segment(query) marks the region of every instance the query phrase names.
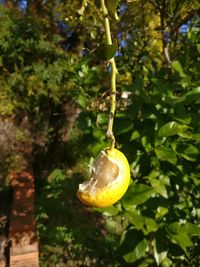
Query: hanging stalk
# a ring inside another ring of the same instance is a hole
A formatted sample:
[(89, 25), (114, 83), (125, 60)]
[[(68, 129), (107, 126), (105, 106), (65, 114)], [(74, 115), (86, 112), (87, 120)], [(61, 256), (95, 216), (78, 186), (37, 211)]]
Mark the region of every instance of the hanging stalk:
[[(116, 82), (117, 70), (115, 60), (113, 56), (109, 61), (109, 62), (111, 65), (111, 85), (110, 104), (110, 111), (108, 125), (107, 132), (107, 136), (110, 138), (111, 142), (111, 148), (114, 148), (115, 146), (115, 137), (113, 133), (113, 128), (114, 118), (116, 110)], [(101, 7), (103, 12), (104, 18), (104, 24), (106, 36), (106, 41), (108, 45), (112, 45), (113, 44), (111, 35), (110, 26), (110, 21), (109, 21), (107, 8), (106, 8), (104, 0), (101, 0)]]
[[(115, 137), (113, 133), (113, 128), (114, 118), (116, 110), (116, 77), (118, 72), (116, 66), (115, 60), (113, 56), (109, 61), (109, 62), (111, 66), (111, 84), (110, 103), (110, 110), (108, 123), (107, 134), (108, 138), (110, 138), (111, 144), (111, 148), (115, 148)], [(104, 25), (106, 36), (106, 43), (107, 45), (111, 45), (113, 44), (111, 34), (110, 27), (110, 23), (108, 15), (108, 11), (106, 7), (105, 2), (104, 0), (101, 0), (101, 8), (103, 13), (103, 17)], [(83, 0), (81, 8), (78, 11), (79, 15), (83, 16), (83, 14), (87, 5), (88, 0)], [(118, 20), (118, 17), (116, 13), (114, 18)]]

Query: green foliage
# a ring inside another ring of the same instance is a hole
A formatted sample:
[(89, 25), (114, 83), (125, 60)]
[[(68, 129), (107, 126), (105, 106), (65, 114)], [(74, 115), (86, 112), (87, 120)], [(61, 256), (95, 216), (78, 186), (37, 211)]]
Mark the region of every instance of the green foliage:
[[(161, 41), (162, 35), (155, 31), (157, 18), (161, 15), (157, 6), (147, 2), (143, 7), (143, 14), (140, 10), (133, 21), (129, 23), (128, 16), (133, 17), (134, 11), (142, 5), (137, 1), (133, 1), (128, 7), (123, 18), (124, 25), (119, 30), (127, 31), (131, 34), (130, 27), (135, 28), (132, 37), (127, 42), (127, 46), (123, 51), (122, 57), (116, 58), (119, 71), (120, 88), (119, 92), (130, 92), (128, 100), (123, 103), (119, 96), (118, 103), (118, 111), (115, 118), (114, 129), (119, 147), (129, 159), (133, 181), (123, 199), (113, 208), (101, 211), (107, 214), (109, 220), (112, 215), (114, 219), (121, 215), (128, 223), (122, 236), (120, 252), (125, 264), (132, 266), (198, 266), (199, 226), (199, 184), (200, 156), (199, 151), (200, 147), (199, 138), (200, 122), (199, 81), (197, 71), (200, 65), (196, 57), (198, 49), (197, 35), (195, 41), (191, 42), (191, 32), (195, 31), (192, 26), (184, 37), (184, 41), (179, 42), (183, 37), (180, 32), (176, 38), (171, 35), (170, 56), (174, 59), (169, 67), (160, 48), (152, 44), (151, 37), (145, 37), (141, 33), (145, 34), (144, 24), (154, 16), (155, 24), (150, 34), (158, 36)], [(178, 1), (170, 4), (167, 0), (168, 6), (164, 19), (166, 24), (170, 26), (170, 21), (166, 15), (176, 16), (179, 8), (179, 18), (185, 22), (184, 18), (190, 13), (190, 7), (184, 2), (177, 6)], [(91, 120), (90, 134), (95, 136), (96, 128)], [(179, 21), (172, 27), (181, 27)], [(148, 14), (149, 6), (154, 15)], [(185, 51), (187, 46), (187, 56), (180, 51)], [(144, 16), (143, 25), (139, 17)], [(96, 153), (102, 148), (100, 144)], [(103, 138), (99, 133), (98, 140)], [(126, 75), (130, 77), (124, 82)], [(104, 123), (98, 127), (103, 128)]]
[(112, 1), (107, 1), (105, 2), (108, 13), (111, 18), (115, 18), (117, 5), (118, 4), (118, 0), (110, 0)]
[[(58, 105), (68, 97), (80, 95), (79, 88), (81, 91), (81, 84), (88, 72), (87, 68), (83, 60), (76, 55), (66, 53), (61, 46), (64, 37), (58, 33), (57, 26), (55, 29), (47, 23), (57, 24), (59, 20), (53, 19), (49, 14), (44, 21), (42, 17), (28, 13), (23, 16), (20, 11), (14, 8), (7, 8), (1, 5), (0, 10), (3, 15), (0, 24), (1, 28), (0, 37), (0, 48), (1, 56), (0, 73), (1, 71), (0, 86), (5, 89), (0, 91), (0, 115), (10, 115), (22, 110), (33, 114), (44, 111), (48, 105), (51, 110), (50, 104)], [(57, 12), (57, 9), (51, 11), (51, 5), (46, 7), (52, 12)], [(84, 82), (89, 84), (89, 78)]]
[[(46, 125), (49, 136), (55, 135), (57, 123), (63, 124), (61, 117), (51, 118), (61, 110), (67, 98), (72, 99), (81, 110), (76, 125), (76, 140), (70, 140), (69, 159), (75, 154), (78, 160), (83, 156), (87, 158), (96, 157), (100, 150), (108, 146), (108, 141), (106, 137), (109, 103), (110, 72), (102, 59), (111, 59), (118, 49), (122, 55), (117, 57), (118, 79), (117, 111), (114, 124), (114, 131), (118, 147), (127, 157), (131, 166), (132, 182), (124, 198), (113, 207), (106, 209), (96, 209), (94, 215), (92, 211), (80, 206), (75, 198), (75, 194), (80, 178), (73, 174), (71, 179), (59, 169), (54, 170), (43, 185), (38, 182), (37, 209), (38, 226), (41, 242), (41, 260), (47, 267), (46, 259), (50, 258), (52, 264), (65, 264), (70, 259), (80, 266), (105, 266), (113, 263), (113, 266), (123, 266), (152, 267), (157, 266), (170, 267), (187, 266), (196, 267), (199, 263), (200, 210), (199, 206), (200, 138), (200, 124), (199, 43), (199, 1), (161, 1), (134, 1), (105, 1), (111, 23), (113, 38), (119, 33), (119, 41), (108, 47), (102, 37), (102, 22), (98, 4), (88, 1), (88, 5), (80, 10), (79, 0), (72, 3), (49, 1), (41, 6), (41, 10), (30, 7), (24, 16), (16, 8), (0, 6), (1, 19), (0, 24), (0, 88), (0, 116), (6, 116), (23, 113), (27, 114), (33, 124), (38, 120), (42, 125)], [(59, 20), (65, 20), (70, 29), (74, 30), (78, 37), (78, 45), (74, 40), (72, 51), (66, 51), (60, 47), (65, 37), (58, 32), (57, 24)], [(103, 219), (107, 233), (104, 237), (87, 219), (88, 214), (97, 219), (95, 226)], [(127, 5), (119, 21), (113, 19), (121, 4)], [(52, 151), (48, 156), (58, 157), (55, 151), (48, 149), (52, 141), (48, 139), (45, 144), (46, 151)], [(190, 21), (187, 33), (182, 33), (179, 27)], [(85, 57), (81, 57), (80, 52), (85, 46), (90, 53)], [(94, 254), (93, 241), (98, 246)], [(103, 217), (98, 217), (96, 211), (101, 213)], [(126, 47), (122, 45), (121, 41), (126, 41)], [(168, 57), (162, 51), (168, 51)], [(56, 135), (55, 139), (59, 139), (61, 135)], [(39, 130), (35, 135), (41, 135)], [(61, 146), (65, 149), (63, 142)]]
[(81, 178), (79, 172), (69, 176), (60, 169), (55, 169), (48, 177), (46, 182), (38, 181), (36, 185), (37, 191), (36, 201), (37, 217), (37, 223), (40, 239), (40, 265), (45, 266), (54, 265), (63, 266), (67, 265), (72, 266), (76, 265), (81, 266), (108, 266), (112, 263), (112, 266), (118, 266), (115, 254), (116, 252), (119, 236), (111, 234), (107, 231), (99, 214), (83, 208), (76, 197), (76, 190)]
[(100, 59), (104, 60), (108, 60), (112, 58), (115, 54), (117, 51), (118, 45), (117, 47), (117, 42), (114, 42), (116, 43), (110, 45), (108, 44), (104, 44), (100, 46), (97, 52), (97, 57)]

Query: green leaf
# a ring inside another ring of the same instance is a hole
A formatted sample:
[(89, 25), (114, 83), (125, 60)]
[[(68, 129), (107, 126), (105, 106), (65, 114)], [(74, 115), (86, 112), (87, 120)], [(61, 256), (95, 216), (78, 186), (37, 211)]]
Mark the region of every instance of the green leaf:
[[(146, 259), (140, 263), (137, 267), (149, 267), (152, 263), (153, 265), (153, 261), (149, 258), (147, 259)], [(129, 0), (129, 2), (132, 2), (137, 0)]]
[(158, 266), (164, 261), (167, 256), (168, 251), (163, 251), (159, 253), (155, 250), (154, 251), (154, 257)]
[(170, 234), (171, 237), (173, 241), (181, 247), (186, 254), (187, 256), (187, 249), (188, 247), (192, 247), (193, 245), (193, 244), (188, 235), (183, 232), (184, 233), (174, 234)]
[[(154, 257), (158, 266), (165, 261), (169, 250), (169, 245), (166, 241), (166, 231), (164, 231), (164, 229), (160, 227), (158, 231), (155, 234), (155, 238), (152, 242), (153, 248)], [(170, 266), (172, 265), (167, 265), (163, 264), (162, 266)]]
[(155, 147), (155, 152), (158, 158), (163, 161), (167, 161), (171, 163), (172, 164), (176, 164), (177, 160), (176, 154), (175, 153), (172, 149), (165, 147), (157, 147), (156, 149)]
[(197, 87), (185, 94), (185, 98), (183, 102), (185, 104), (187, 104), (198, 101), (200, 100), (200, 87)]
[(129, 131), (133, 128), (133, 121), (131, 119), (127, 119), (124, 118), (120, 119), (116, 119), (114, 125), (114, 130), (117, 135), (119, 135), (125, 133)]
[(115, 216), (119, 213), (119, 211), (116, 207), (112, 206), (105, 208), (97, 208), (93, 209), (95, 210), (102, 213), (110, 215)]
[(98, 113), (97, 120), (97, 125), (103, 125), (108, 123), (108, 114), (101, 112), (102, 113)]
[(98, 142), (92, 145), (91, 149), (92, 155), (96, 156), (95, 157), (99, 154), (101, 150), (108, 146), (108, 143), (105, 141), (100, 141), (102, 142)]
[(149, 234), (151, 232), (155, 232), (159, 227), (159, 226), (154, 219), (146, 217), (145, 218), (145, 226), (143, 230), (143, 231), (145, 234)]
[(168, 197), (167, 191), (165, 185), (162, 180), (156, 179), (152, 179), (150, 182), (152, 187), (153, 187), (155, 192), (161, 195), (165, 198), (169, 198)]
[(191, 235), (195, 235), (199, 236), (200, 234), (200, 227), (190, 223), (185, 223), (183, 224), (179, 222), (173, 222), (175, 223), (171, 223), (167, 228), (168, 231), (171, 237), (184, 251), (187, 255), (187, 247), (189, 247), (193, 246), (193, 244), (189, 236)]
[(142, 144), (146, 152), (149, 153), (151, 150), (152, 152), (152, 147), (148, 137), (147, 136), (143, 136), (141, 142), (142, 140)]
[(192, 119), (192, 117), (188, 114), (187, 114), (181, 113), (183, 114), (177, 114), (173, 116), (174, 119), (184, 124), (190, 124)]
[(194, 161), (196, 160), (199, 153), (199, 152), (198, 148), (190, 144), (178, 144), (177, 148), (177, 152), (184, 158), (190, 161)]
[[(159, 238), (156, 238), (153, 243), (153, 245), (154, 257), (158, 266), (162, 263), (167, 256), (168, 251), (166, 250), (161, 250), (162, 244), (159, 239), (158, 241), (158, 239)], [(161, 243), (161, 247), (160, 244), (160, 242)]]
[(200, 134), (196, 133), (195, 133), (191, 135), (191, 139), (196, 141), (200, 141)]
[(93, 135), (97, 140), (102, 141), (105, 139), (105, 136), (103, 131), (99, 128), (94, 128), (93, 131)]
[(188, 125), (183, 125), (178, 123), (174, 121), (172, 121), (167, 123), (161, 127), (158, 134), (159, 134), (159, 137), (163, 137), (172, 136), (174, 135), (183, 133), (191, 127), (186, 126)]
[(183, 78), (188, 76), (184, 73), (184, 72), (182, 67), (179, 61), (173, 61), (171, 65), (172, 66), (172, 70), (173, 69), (179, 73), (179, 75)]
[(131, 141), (138, 139), (140, 136), (140, 134), (136, 129), (132, 134), (130, 138), (130, 142)]
[(171, 223), (168, 227), (168, 229), (173, 235), (173, 233), (177, 233), (178, 234), (183, 232), (187, 234), (193, 235), (200, 236), (200, 226), (195, 225), (191, 223), (187, 223), (173, 222), (175, 223)]
[(122, 201), (122, 203), (125, 208), (130, 208), (134, 205), (138, 205), (143, 203), (151, 197), (151, 196), (154, 192), (153, 188), (147, 185), (143, 184), (134, 184), (130, 186), (127, 192), (123, 198)]
[(62, 170), (60, 169), (54, 169), (47, 178), (48, 182), (50, 182), (50, 183), (54, 181), (61, 181), (65, 179), (66, 177)]
[(128, 253), (123, 256), (124, 260), (128, 263), (132, 263), (143, 257), (145, 254), (145, 252), (148, 246), (148, 241), (145, 239), (143, 239), (143, 240), (139, 242), (136, 246), (133, 251)]
[(118, 46), (117, 42), (118, 41), (114, 40), (113, 44), (104, 44), (100, 45), (100, 46), (97, 51), (97, 57), (101, 60), (108, 60), (112, 58), (112, 56), (113, 58), (116, 52), (117, 52)]
[(200, 226), (198, 225), (197, 225), (190, 223), (186, 223), (182, 225), (182, 231), (183, 231), (189, 234), (190, 235), (196, 236), (200, 236)]
[(130, 210), (132, 211), (127, 211), (125, 212), (125, 216), (131, 224), (133, 224), (137, 230), (142, 230), (144, 233), (146, 235), (157, 230), (159, 226), (158, 225), (153, 218), (145, 217), (140, 214), (135, 210), (134, 211)]
[(124, 216), (125, 214), (125, 216), (131, 224), (133, 224), (137, 230), (139, 230), (143, 228), (144, 222), (144, 217), (141, 215), (136, 211), (129, 211), (125, 212)]
[(156, 211), (156, 217), (154, 217), (158, 220), (162, 219), (169, 211), (169, 209), (165, 207), (159, 206)]
[(116, 10), (118, 2), (118, 0), (106, 0), (105, 3), (108, 13), (111, 18), (115, 18)]
[(161, 172), (156, 169), (153, 169), (147, 177), (149, 180), (154, 179), (158, 177), (159, 177), (160, 173)]
[(77, 103), (83, 108), (86, 108), (88, 104), (88, 97), (83, 95), (79, 95), (77, 99)]

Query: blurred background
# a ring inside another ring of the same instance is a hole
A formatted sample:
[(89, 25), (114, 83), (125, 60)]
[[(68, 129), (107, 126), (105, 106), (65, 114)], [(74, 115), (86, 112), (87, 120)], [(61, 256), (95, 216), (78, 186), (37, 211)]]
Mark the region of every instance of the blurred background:
[[(1, 1), (0, 8), (0, 213), (0, 227), (2, 236), (7, 236), (5, 221), (9, 222), (9, 217), (12, 201), (12, 193), (10, 189), (10, 174), (14, 171), (20, 171), (31, 165), (35, 180), (36, 215), (38, 236), (40, 244), (40, 266), (103, 266), (114, 267), (123, 266), (152, 267), (156, 266), (195, 267), (199, 266), (200, 258), (199, 222), (200, 214), (200, 184), (199, 180), (200, 164), (200, 82), (199, 78), (200, 62), (200, 5), (198, 1), (178, 0), (114, 1), (106, 2), (110, 17), (112, 36), (118, 44), (115, 55), (118, 70), (117, 83), (117, 110), (114, 125), (117, 147), (127, 156), (131, 169), (132, 181), (129, 189), (121, 201), (107, 209), (94, 209), (83, 206), (76, 198), (78, 184), (89, 177), (89, 167), (102, 149), (109, 145), (106, 135), (109, 109), (110, 76), (111, 70), (104, 53), (105, 35), (99, 1), (88, 0), (83, 10), (81, 1), (30, 1)], [(115, 10), (120, 20), (116, 20), (112, 15)], [(7, 246), (1, 241), (1, 248)]]

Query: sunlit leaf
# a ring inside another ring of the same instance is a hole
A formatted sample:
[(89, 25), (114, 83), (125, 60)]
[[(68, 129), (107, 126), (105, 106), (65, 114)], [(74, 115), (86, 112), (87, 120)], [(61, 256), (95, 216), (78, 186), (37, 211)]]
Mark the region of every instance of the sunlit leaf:
[(186, 105), (187, 104), (198, 101), (200, 100), (200, 87), (197, 87), (187, 93), (185, 95), (185, 100), (183, 101)]
[(195, 235), (199, 236), (200, 234), (200, 227), (190, 223), (186, 223), (174, 222), (175, 223), (171, 223), (167, 228), (169, 232), (171, 237), (184, 251), (187, 255), (187, 248), (193, 246), (193, 243), (190, 238), (191, 235)]
[(106, 0), (105, 3), (108, 13), (110, 16), (110, 17), (115, 18), (116, 8), (117, 8), (118, 0)]
[(116, 207), (112, 206), (111, 207), (103, 208), (97, 208), (93, 209), (95, 210), (102, 213), (108, 214), (114, 216), (116, 216), (119, 212), (119, 211)]
[(144, 227), (143, 231), (145, 234), (149, 234), (151, 232), (155, 232), (159, 227), (159, 226), (154, 219), (146, 217), (145, 218), (145, 229)]
[(184, 233), (192, 235), (200, 236), (200, 226), (190, 223), (186, 223), (174, 222), (175, 223), (171, 223), (168, 227), (168, 229), (169, 229), (171, 233), (178, 233), (176, 234), (180, 233), (184, 232)]
[(159, 131), (159, 137), (163, 137), (172, 136), (177, 134), (182, 133), (191, 128), (186, 125), (183, 125), (174, 121), (170, 121), (172, 122), (169, 122), (162, 126)]
[(136, 211), (127, 211), (129, 212), (125, 212), (125, 216), (131, 224), (133, 224), (137, 230), (138, 230), (142, 229), (145, 221), (143, 216), (141, 215)]
[(145, 252), (148, 246), (148, 241), (145, 239), (143, 239), (143, 240), (139, 242), (136, 246), (133, 251), (128, 253), (123, 256), (124, 260), (128, 263), (132, 263), (136, 261), (145, 255)]
[(179, 61), (173, 61), (171, 65), (174, 70), (178, 72), (180, 76), (184, 78), (184, 77), (188, 77), (187, 76), (184, 72), (182, 67)]
[(156, 169), (153, 169), (147, 177), (149, 180), (155, 179), (155, 178), (159, 177), (160, 173), (161, 172)]
[(177, 158), (176, 154), (172, 149), (165, 147), (156, 147), (155, 150), (155, 152), (158, 158), (163, 161), (167, 161), (173, 164), (176, 164), (177, 160)]
[(170, 234), (170, 236), (175, 243), (176, 243), (181, 247), (186, 254), (187, 256), (187, 248), (193, 246), (193, 244), (188, 235), (183, 232), (182, 233), (176, 234)]
[(178, 144), (177, 148), (177, 152), (184, 158), (190, 161), (194, 161), (196, 160), (199, 153), (199, 152), (198, 148), (190, 144)]
[(200, 225), (196, 225), (191, 223), (186, 223), (184, 224), (183, 224), (181, 228), (183, 229), (181, 230), (193, 236), (200, 236)]
[(138, 139), (140, 136), (140, 134), (136, 129), (132, 134), (130, 138), (130, 142), (131, 141)]
[(134, 184), (130, 186), (123, 199), (122, 198), (122, 203), (125, 208), (129, 208), (133, 206), (134, 205), (138, 205), (143, 203), (148, 199), (149, 199), (154, 192), (153, 188), (147, 185), (143, 184)]
[(146, 217), (143, 216), (136, 211), (136, 210), (134, 211), (130, 210), (132, 211), (127, 211), (125, 212), (125, 216), (131, 224), (133, 224), (137, 230), (141, 230), (143, 231), (145, 235), (151, 232), (153, 232), (157, 230), (159, 226), (154, 219)]
[(169, 211), (170, 210), (166, 207), (159, 206), (157, 209), (156, 214), (156, 219), (162, 219)]
[(60, 169), (54, 169), (50, 174), (47, 179), (49, 182), (58, 181), (64, 180), (66, 177), (62, 170)]
[(143, 136), (141, 142), (142, 140), (142, 144), (144, 148), (147, 153), (151, 151), (152, 151), (152, 147), (148, 137), (147, 136)]
[(162, 263), (167, 256), (168, 251), (163, 248), (162, 247), (161, 240), (160, 240), (157, 238), (156, 238), (153, 243), (153, 245), (154, 257), (158, 266)]
[(86, 107), (88, 104), (88, 97), (83, 95), (79, 95), (77, 99), (77, 102), (81, 107), (86, 108)]
[(174, 119), (184, 124), (190, 124), (192, 119), (191, 115), (187, 114), (186, 114), (182, 113), (184, 114), (177, 114), (173, 116)]
[(156, 179), (152, 179), (150, 182), (152, 187), (153, 187), (155, 192), (161, 195), (166, 198), (168, 198), (168, 196), (167, 192), (166, 187), (162, 180)]
[(191, 135), (191, 139), (193, 140), (200, 141), (200, 134), (196, 133), (195, 133)]

